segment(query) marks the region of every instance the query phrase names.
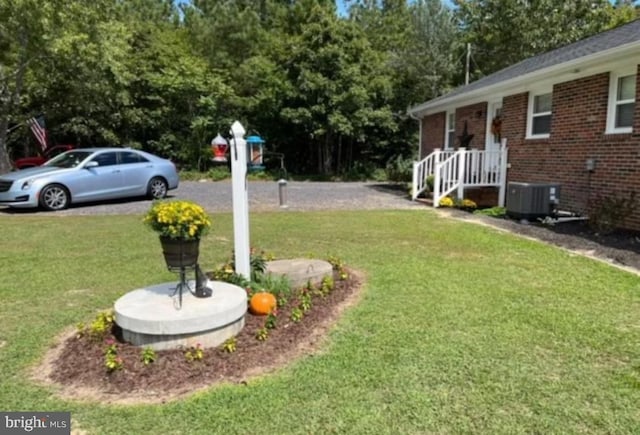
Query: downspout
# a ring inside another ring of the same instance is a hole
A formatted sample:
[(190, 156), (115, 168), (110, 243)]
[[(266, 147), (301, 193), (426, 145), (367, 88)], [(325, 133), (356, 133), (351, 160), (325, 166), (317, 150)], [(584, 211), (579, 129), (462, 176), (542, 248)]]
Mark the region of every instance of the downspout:
[(419, 121), (419, 146), (417, 159), (413, 162), (412, 181), (412, 185), (411, 192), (412, 200), (416, 200), (418, 193), (417, 194), (418, 178), (418, 166), (421, 159), (422, 151), (422, 123), (420, 119), (415, 117), (412, 112), (408, 112), (409, 116), (413, 119)]
[(416, 118), (412, 112), (408, 112), (409, 116), (413, 119), (418, 121), (419, 123), (419, 143), (418, 156), (416, 160), (416, 161), (420, 161), (421, 160), (422, 152), (422, 123), (421, 118)]

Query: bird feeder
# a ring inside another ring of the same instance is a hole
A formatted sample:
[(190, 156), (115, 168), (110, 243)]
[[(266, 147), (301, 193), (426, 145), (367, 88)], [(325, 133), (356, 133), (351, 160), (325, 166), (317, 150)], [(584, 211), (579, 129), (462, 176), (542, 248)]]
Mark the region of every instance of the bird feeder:
[(223, 138), (219, 133), (211, 142), (211, 146), (212, 152), (214, 157), (211, 159), (215, 162), (223, 162), (221, 163), (227, 162), (226, 154), (229, 146), (227, 140)]
[(253, 135), (246, 138), (247, 148), (247, 154), (248, 166), (249, 170), (258, 171), (264, 169), (263, 161), (264, 145), (265, 141), (261, 137), (256, 135)]

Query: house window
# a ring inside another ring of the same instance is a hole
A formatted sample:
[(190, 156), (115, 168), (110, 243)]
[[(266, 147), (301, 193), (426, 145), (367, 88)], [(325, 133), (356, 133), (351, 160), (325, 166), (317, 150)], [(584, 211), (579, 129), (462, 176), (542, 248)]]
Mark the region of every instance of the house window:
[(612, 74), (610, 85), (609, 110), (607, 129), (608, 133), (629, 133), (632, 131), (635, 106), (636, 82), (636, 74)]
[(454, 147), (455, 141), (455, 112), (453, 111), (451, 112), (447, 112), (446, 119), (445, 145), (443, 149), (450, 149)]
[(552, 92), (546, 93), (530, 94), (528, 117), (528, 138), (548, 138), (551, 130), (551, 120), (552, 114), (551, 110), (552, 106)]

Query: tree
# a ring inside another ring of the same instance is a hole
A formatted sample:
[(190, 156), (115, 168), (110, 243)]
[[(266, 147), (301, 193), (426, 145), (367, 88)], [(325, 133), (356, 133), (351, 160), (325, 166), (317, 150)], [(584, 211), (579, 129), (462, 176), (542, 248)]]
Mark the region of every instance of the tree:
[(32, 67), (42, 61), (45, 55), (43, 49), (51, 38), (57, 22), (55, 12), (58, 8), (63, 6), (62, 1), (17, 0), (6, 0), (0, 2), (0, 16), (4, 17), (0, 25), (0, 174), (11, 170), (11, 160), (7, 141), (9, 127), (16, 127), (24, 122), (23, 117), (17, 114), (24, 92), (25, 80)]
[(285, 70), (290, 85), (280, 114), (291, 126), (288, 130), (303, 132), (304, 148), (298, 152), (305, 151), (307, 160), (315, 164), (315, 170), (324, 174), (342, 170), (344, 156), (347, 166), (351, 164), (355, 147), (367, 147), (372, 138), (367, 135), (372, 126), (391, 134), (395, 127), (392, 111), (388, 103), (391, 88), (388, 78), (381, 69), (381, 58), (372, 48), (363, 32), (354, 22), (338, 19), (333, 5), (320, 1), (310, 0), (299, 2), (292, 8), (290, 22), (296, 23), (289, 40), (288, 57), (280, 63)]
[(399, 155), (408, 157), (416, 151), (417, 137), (416, 123), (406, 115), (406, 109), (411, 106), (438, 96), (449, 87), (455, 66), (454, 58), (456, 50), (458, 36), (456, 24), (452, 12), (442, 4), (440, 0), (418, 0), (408, 3), (401, 0), (385, 1), (369, 0), (351, 1), (350, 16), (364, 31), (373, 48), (382, 58), (379, 73), (389, 77), (392, 96), (389, 103), (393, 113), (396, 133), (392, 135), (376, 132), (377, 137), (375, 154), (379, 163), (383, 163)]
[(472, 74), (475, 78), (489, 74), (519, 61), (605, 30), (628, 20), (634, 11), (629, 4), (619, 4), (616, 8), (607, 0), (569, 0), (561, 2), (554, 0), (454, 0), (460, 27), (463, 32), (463, 42), (470, 43), (472, 47), (474, 69)]

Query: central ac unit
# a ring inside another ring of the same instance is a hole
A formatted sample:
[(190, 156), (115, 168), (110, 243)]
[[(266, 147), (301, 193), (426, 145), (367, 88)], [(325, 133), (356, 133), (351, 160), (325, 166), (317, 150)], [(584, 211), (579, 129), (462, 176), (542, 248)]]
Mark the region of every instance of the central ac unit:
[(560, 184), (508, 182), (506, 203), (508, 216), (520, 219), (534, 219), (549, 216), (553, 214), (559, 202), (560, 188)]

